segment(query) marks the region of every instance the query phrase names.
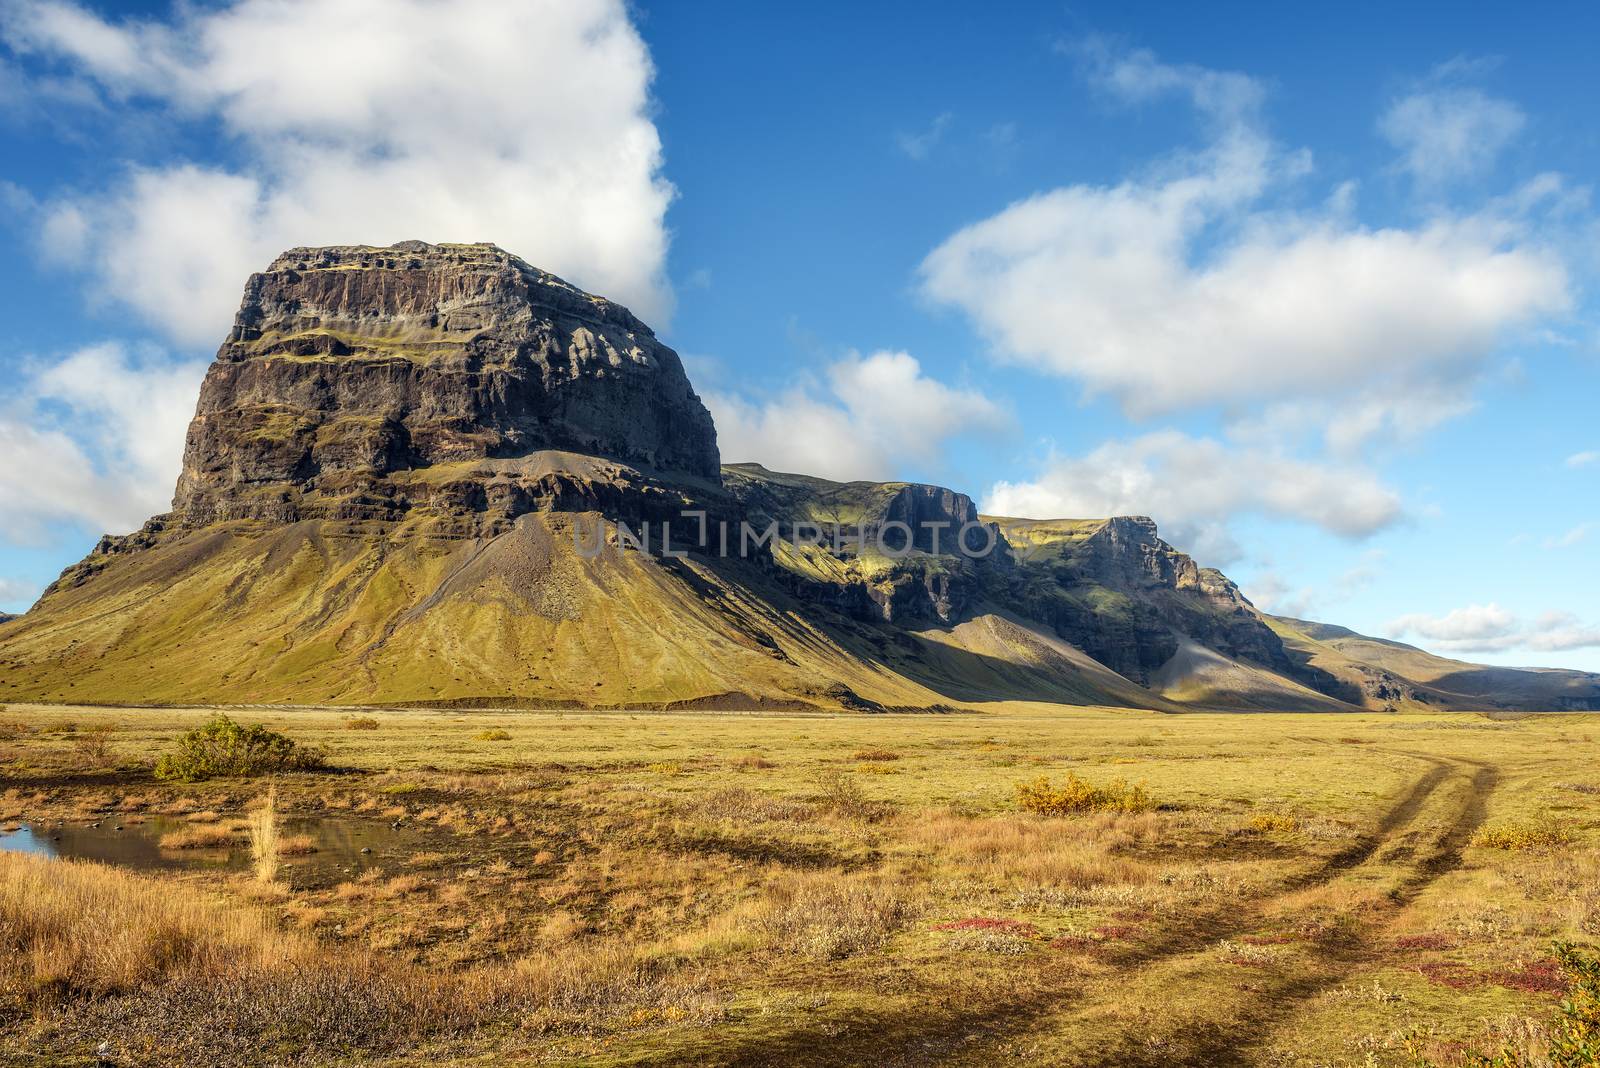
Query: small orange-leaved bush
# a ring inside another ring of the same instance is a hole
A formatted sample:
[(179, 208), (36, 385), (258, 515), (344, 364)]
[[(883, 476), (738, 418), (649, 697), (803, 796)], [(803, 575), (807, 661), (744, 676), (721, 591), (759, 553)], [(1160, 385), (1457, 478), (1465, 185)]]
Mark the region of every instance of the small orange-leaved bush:
[(1129, 785), (1125, 780), (1117, 779), (1103, 786), (1092, 785), (1070, 772), (1059, 785), (1042, 776), (1031, 782), (1023, 782), (1016, 785), (1017, 806), (1025, 811), (1046, 815), (1060, 815), (1090, 812), (1147, 812), (1156, 806), (1141, 784)]

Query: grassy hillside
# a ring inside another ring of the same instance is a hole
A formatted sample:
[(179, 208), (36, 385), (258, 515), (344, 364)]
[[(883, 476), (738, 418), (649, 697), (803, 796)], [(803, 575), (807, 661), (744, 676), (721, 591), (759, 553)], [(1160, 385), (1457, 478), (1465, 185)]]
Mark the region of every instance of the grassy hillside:
[(392, 527), (312, 521), (277, 527), (239, 522), (188, 534), (135, 553), (107, 556), (88, 581), (52, 591), (38, 610), (0, 629), (0, 700), (166, 703), (191, 701), (379, 704), (403, 702), (509, 702), (609, 707), (703, 705), (927, 706), (1023, 698), (1070, 703), (1149, 704), (1137, 687), (1020, 624), (984, 623), (980, 613), (969, 630), (932, 627), (927, 633), (866, 623), (796, 599), (760, 567), (740, 561), (668, 561), (610, 547), (591, 560), (576, 552), (571, 514), (524, 515), (508, 533), (482, 540), (448, 536), (425, 522)]

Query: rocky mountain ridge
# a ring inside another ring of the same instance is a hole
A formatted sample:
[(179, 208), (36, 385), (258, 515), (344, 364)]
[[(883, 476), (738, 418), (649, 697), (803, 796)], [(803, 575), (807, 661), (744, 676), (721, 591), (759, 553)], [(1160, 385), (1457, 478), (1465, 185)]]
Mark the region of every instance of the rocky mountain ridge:
[[(1227, 577), (1166, 543), (1149, 517), (1035, 521), (981, 515), (969, 495), (913, 483), (842, 483), (745, 464), (721, 465), (714, 427), (675, 354), (624, 308), (583, 292), (489, 244), (292, 249), (247, 282), (239, 313), (202, 386), (171, 511), (129, 536), (108, 537), (50, 588), (27, 616), (0, 623), (0, 698), (70, 701), (511, 704), (595, 707), (913, 709), (1018, 701), (1163, 709), (1347, 710), (1355, 708), (1600, 707), (1600, 677), (1570, 673), (1472, 676), (1467, 666), (1261, 614)], [(753, 551), (729, 552), (728, 529), (759, 532)]]

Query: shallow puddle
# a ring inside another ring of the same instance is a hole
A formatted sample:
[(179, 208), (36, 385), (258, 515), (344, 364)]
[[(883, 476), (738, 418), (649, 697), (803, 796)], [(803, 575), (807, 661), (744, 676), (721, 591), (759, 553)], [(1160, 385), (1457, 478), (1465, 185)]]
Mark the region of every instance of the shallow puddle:
[[(237, 835), (229, 846), (214, 848), (163, 849), (159, 842), (166, 835), (206, 826), (171, 817), (148, 817), (138, 824), (108, 816), (97, 825), (68, 822), (23, 825), (0, 831), (0, 850), (106, 863), (146, 871), (201, 870), (246, 870), (252, 864), (247, 836)], [(375, 867), (394, 868), (425, 848), (426, 835), (418, 830), (374, 821), (337, 817), (286, 817), (280, 820), (280, 835), (283, 840), (308, 835), (315, 851), (281, 858), (281, 871), (295, 883), (318, 882)]]

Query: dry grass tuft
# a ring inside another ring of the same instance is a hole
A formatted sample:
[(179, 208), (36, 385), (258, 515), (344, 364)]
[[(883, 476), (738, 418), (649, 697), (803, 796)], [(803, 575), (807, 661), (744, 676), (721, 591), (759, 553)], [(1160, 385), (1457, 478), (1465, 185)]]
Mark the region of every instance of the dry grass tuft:
[(480, 732), (476, 735), (477, 739), (485, 741), (509, 741), (512, 737), (509, 732), (502, 729), (488, 729)]
[(816, 818), (818, 811), (816, 805), (774, 796), (743, 788), (728, 788), (707, 793), (696, 798), (685, 806), (688, 811), (707, 818), (749, 823), (770, 822), (806, 822)]
[(307, 833), (278, 838), (277, 852), (278, 856), (300, 856), (313, 854), (319, 850), (314, 838)]
[(229, 827), (219, 825), (200, 825), (163, 835), (158, 842), (158, 848), (165, 850), (218, 849), (231, 848), (237, 839)]
[(353, 717), (345, 721), (345, 729), (350, 730), (367, 731), (378, 730), (380, 725), (377, 719), (370, 717)]
[(838, 960), (879, 946), (907, 923), (917, 910), (902, 889), (886, 883), (841, 879), (836, 876), (817, 876), (776, 885), (753, 919), (753, 928), (771, 945), (781, 951), (815, 959)]
[(818, 781), (821, 791), (821, 803), (823, 807), (845, 818), (872, 821), (886, 817), (891, 810), (886, 803), (871, 798), (856, 780), (836, 769), (831, 769), (822, 773)]
[(1148, 867), (1118, 852), (1142, 841), (1157, 830), (1156, 815), (1100, 814), (1074, 821), (1040, 820), (1025, 816), (971, 817), (948, 813), (930, 813), (915, 821), (909, 828), (912, 839), (948, 858), (962, 874), (986, 884), (1014, 888), (1019, 892), (1040, 893), (1054, 901), (1059, 890), (1080, 891), (1128, 883), (1131, 890), (1152, 880)]
[(279, 833), (276, 810), (276, 789), (270, 788), (259, 808), (249, 817), (248, 830), (256, 879), (262, 883), (273, 883), (276, 879), (279, 867)]
[(900, 760), (902, 755), (897, 752), (883, 748), (863, 748), (855, 751), (852, 755), (852, 759), (856, 761), (877, 763)]
[[(175, 894), (162, 882), (101, 865), (0, 853), (0, 954), (9, 964), (0, 971), (0, 1001), (34, 1014), (34, 1039), (53, 1061), (72, 1050), (89, 1051), (109, 1035), (118, 1051), (142, 1051), (134, 1063), (236, 1067), (261, 1064), (263, 1049), (285, 1050), (296, 1064), (307, 1051), (321, 1064), (333, 1050), (342, 1062), (410, 1051), (429, 1039), (463, 1035), (486, 1024), (519, 1022), (537, 1029), (569, 1021), (600, 1021), (643, 1011), (661, 1014), (690, 1005), (696, 1018), (714, 1013), (705, 985), (640, 951), (613, 941), (555, 949), (508, 964), (441, 973), (326, 946), (313, 937), (279, 929), (266, 913), (254, 907), (225, 907), (199, 894)], [(300, 909), (301, 923), (320, 923), (319, 909)]]

